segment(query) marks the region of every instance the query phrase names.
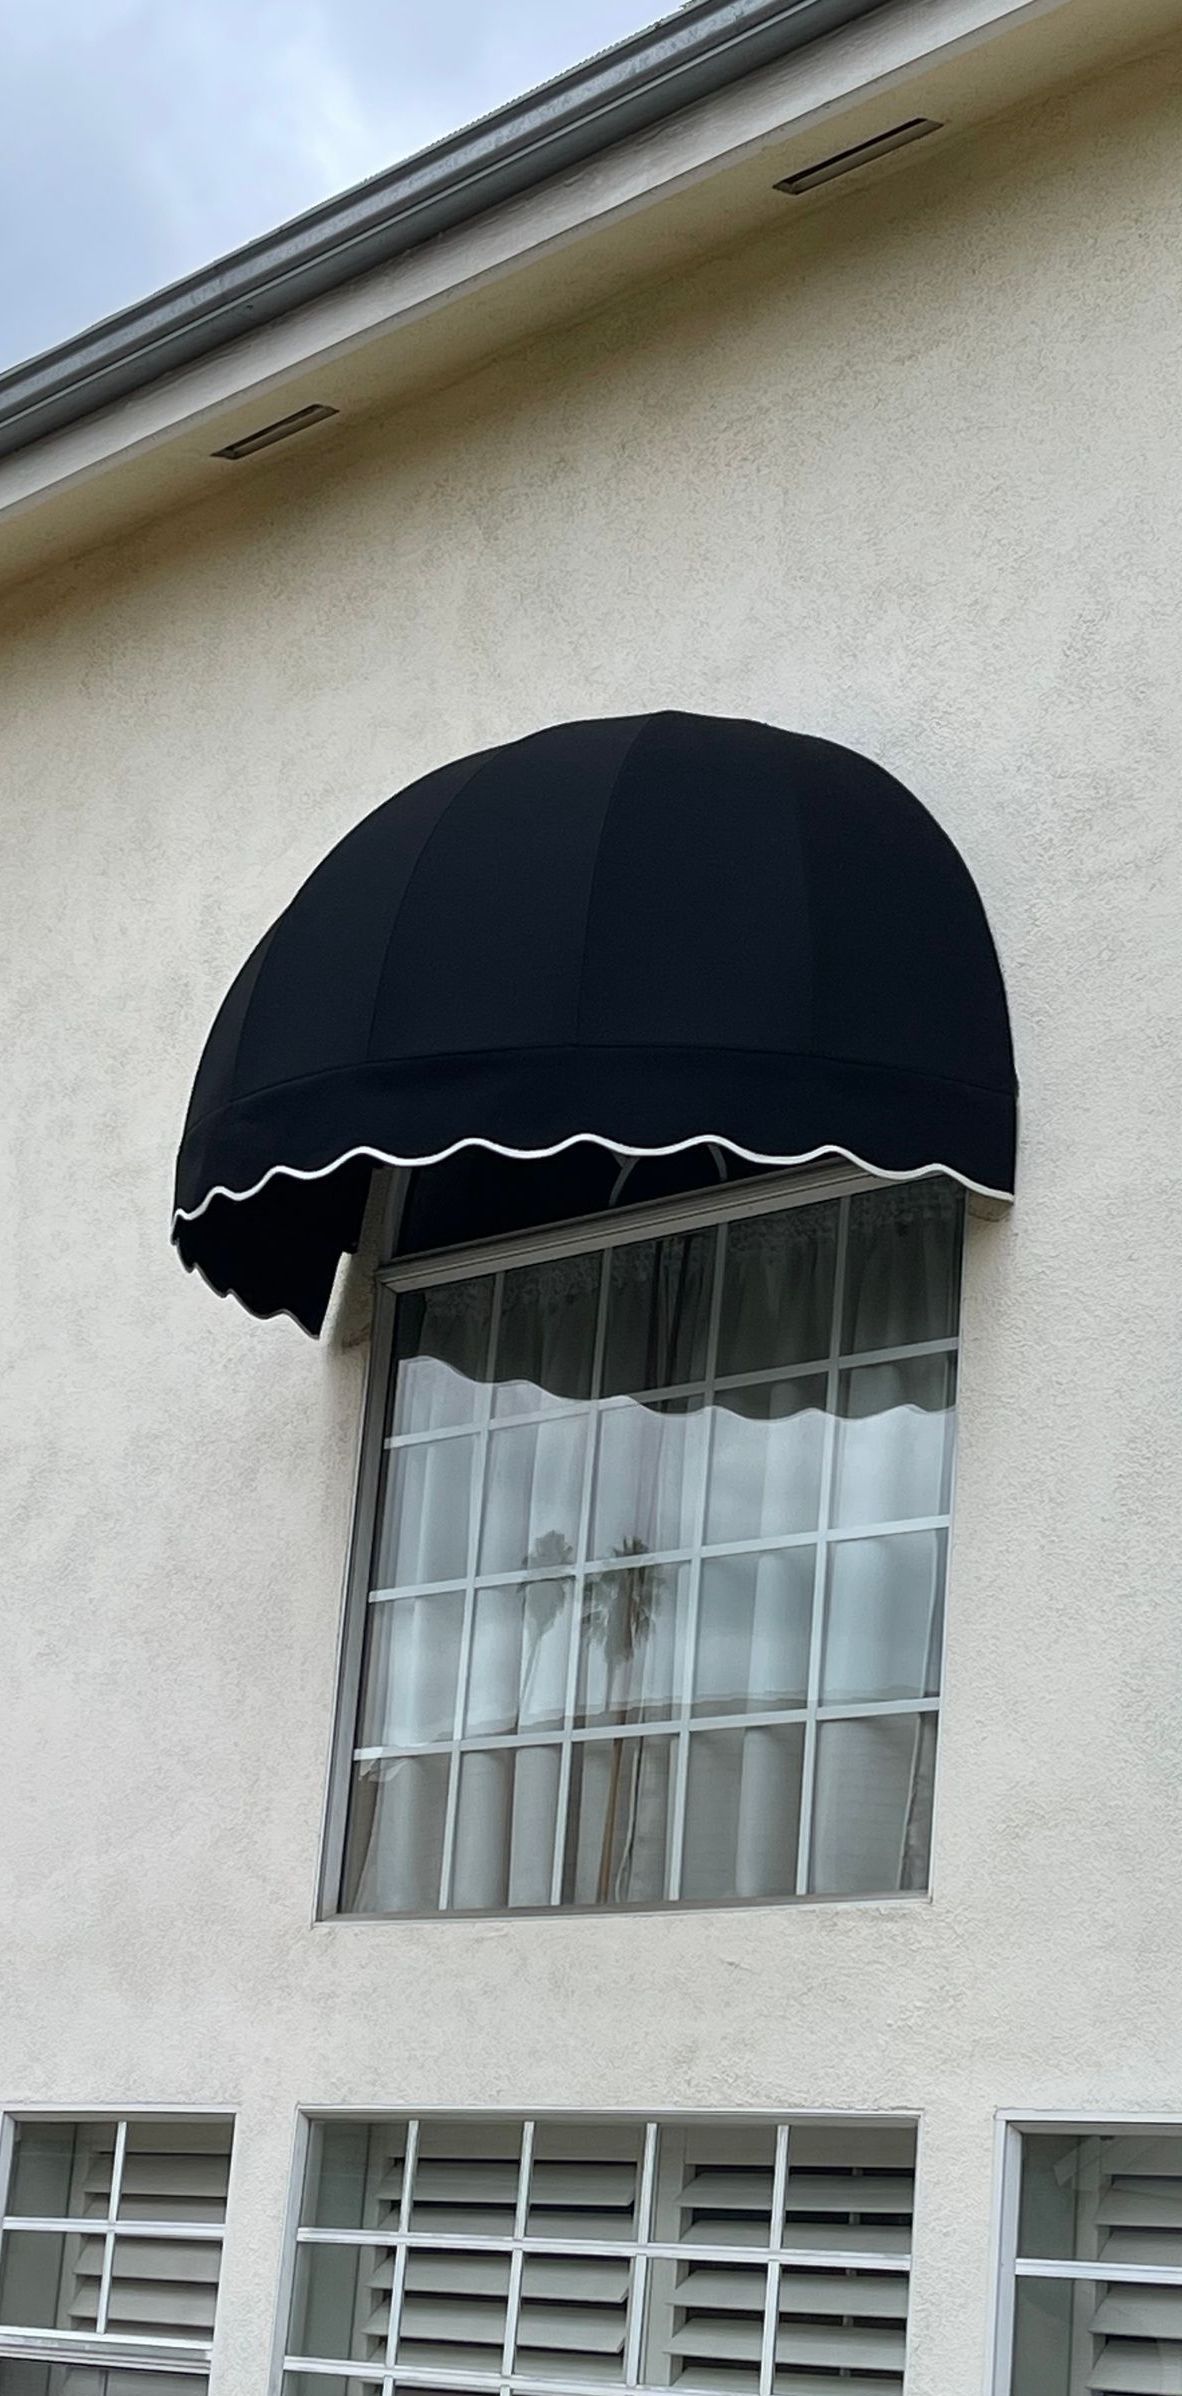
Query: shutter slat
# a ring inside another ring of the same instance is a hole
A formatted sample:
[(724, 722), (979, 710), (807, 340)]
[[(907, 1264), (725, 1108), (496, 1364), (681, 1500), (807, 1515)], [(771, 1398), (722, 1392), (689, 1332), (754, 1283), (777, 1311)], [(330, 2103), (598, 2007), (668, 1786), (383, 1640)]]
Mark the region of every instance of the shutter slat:
[(522, 2291), (524, 2297), (539, 2297), (545, 2300), (563, 2299), (574, 2302), (623, 2303), (627, 2298), (630, 2276), (629, 2264), (625, 2258), (603, 2258), (572, 2256), (527, 2256), (523, 2268)]
[[(412, 2248), (408, 2251), (405, 2282), (408, 2293), (485, 2296), (503, 2296), (508, 2293), (509, 2265), (506, 2256), (474, 2254), (449, 2254)], [(388, 2275), (375, 2273), (370, 2284), (377, 2284), (380, 2276), (386, 2285), (392, 2285), (393, 2257), (385, 2268)]]
[(787, 2185), (787, 2212), (836, 2212), (862, 2215), (878, 2213), (911, 2215), (915, 2182), (911, 2176), (884, 2174), (859, 2176), (820, 2172), (805, 2174), (790, 2170)]
[(1092, 2331), (1096, 2335), (1182, 2340), (1182, 2288), (1110, 2284), (1092, 2316)]
[(565, 2162), (534, 2162), (530, 2188), (531, 2204), (568, 2205), (580, 2208), (603, 2207), (619, 2211), (630, 2210), (634, 2200), (636, 2179), (635, 2167), (624, 2164)]
[(1096, 2217), (1102, 2225), (1161, 2227), (1182, 2228), (1182, 2186), (1168, 2179), (1127, 2178), (1111, 2183), (1098, 2203)]
[(848, 2124), (828, 2122), (793, 2125), (789, 2135), (789, 2165), (793, 2171), (808, 2169), (897, 2171), (907, 2175), (909, 2187), (913, 2179), (915, 2158), (915, 2131), (904, 2125)]
[(1130, 2266), (1144, 2265), (1182, 2267), (1182, 2245), (1176, 2232), (1117, 2229), (1104, 2240), (1098, 2260), (1103, 2264)]
[(403, 2303), (402, 2336), (416, 2340), (446, 2340), (452, 2343), (501, 2344), (503, 2339), (503, 2305), (485, 2303), (462, 2294), (456, 2294), (440, 2302), (429, 2298), (408, 2297)]
[(1108, 2345), (1089, 2376), (1088, 2386), (1099, 2396), (1182, 2396), (1182, 2353), (1176, 2348), (1167, 2353), (1158, 2343), (1121, 2342), (1116, 2345)]
[(780, 2328), (776, 2344), (777, 2362), (822, 2364), (833, 2369), (860, 2369), (902, 2373), (905, 2359), (905, 2332), (888, 2327), (878, 2328), (841, 2327), (824, 2325), (792, 2324)]
[(217, 2290), (206, 2287), (184, 2288), (178, 2285), (136, 2280), (112, 2286), (108, 2318), (109, 2331), (154, 2329), (183, 2336), (195, 2336), (212, 2333)]
[(605, 2308), (548, 2306), (534, 2301), (522, 2307), (518, 2343), (532, 2350), (549, 2350), (567, 2353), (619, 2353), (623, 2350), (625, 2327), (623, 2312), (617, 2317)]
[(775, 2396), (901, 2396), (903, 2385), (901, 2372), (886, 2376), (876, 2374), (873, 2378), (863, 2377), (860, 2373), (843, 2375), (836, 2383), (829, 2374), (789, 2368), (783, 2371), (777, 2369), (774, 2380)]

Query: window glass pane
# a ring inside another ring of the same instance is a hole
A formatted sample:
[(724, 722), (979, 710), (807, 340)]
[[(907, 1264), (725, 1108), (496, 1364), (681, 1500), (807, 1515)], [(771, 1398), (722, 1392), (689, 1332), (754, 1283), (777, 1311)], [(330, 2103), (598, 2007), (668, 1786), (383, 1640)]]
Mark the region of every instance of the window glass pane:
[(916, 2139), (913, 2125), (831, 2121), (793, 2124), (790, 2134), (783, 2238), (786, 2246), (814, 2251), (828, 2246), (849, 2253), (906, 2257), (910, 2255), (914, 2190)]
[(486, 2116), (474, 2118), (426, 2118), (420, 2122), (418, 2159), (414, 2176), (411, 2227), (416, 2235), (509, 2238), (513, 2233), (520, 2179), (522, 2127), (519, 2121)]
[[(144, 2366), (105, 2370), (101, 2366), (78, 2362), (50, 2362), (19, 2358), (0, 2359), (0, 2396), (204, 2396), (209, 2384), (205, 2374), (180, 2373)], [(318, 2381), (319, 2396), (331, 2382)]]
[(479, 1563), (481, 1573), (516, 1573), (562, 1566), (575, 1560), (582, 1500), (586, 1419), (577, 1415), (572, 1418), (494, 1430), (489, 1437)]
[(693, 1712), (703, 1714), (758, 1711), (804, 1704), (807, 1693), (816, 1550), (809, 1546), (706, 1559), (702, 1564), (694, 1671)]
[(294, 2354), (332, 2361), (383, 2362), (389, 2328), (394, 2262), (393, 2249), (364, 2246), (303, 2244), (298, 2248), (290, 2341)]
[(381, 2378), (362, 2379), (321, 2373), (290, 2372), (285, 2374), (282, 2384), (283, 2396), (373, 2396), (382, 2388)]
[(360, 2229), (390, 2229), (398, 2226), (404, 2168), (405, 2130), (400, 2122), (370, 2126), (362, 2122), (320, 2122), (311, 2126), (301, 2219), (308, 2226)]
[(516, 2370), (533, 2378), (557, 2381), (578, 2377), (599, 2382), (622, 2378), (631, 2274), (627, 2257), (533, 2254), (525, 2256), (516, 2344)]
[(208, 2341), (213, 2333), (220, 2262), (220, 2244), (213, 2240), (169, 2240), (123, 2235), (115, 2239), (107, 2325), (111, 2336), (155, 2339)]
[(668, 1718), (679, 1684), (679, 1653), (689, 1578), (688, 1568), (639, 1563), (627, 1569), (593, 1573), (584, 1585), (576, 1721), (588, 1725)]
[(819, 1894), (874, 1895), (927, 1886), (936, 1721), (932, 1715), (887, 1715), (821, 1722), (818, 1728), (810, 1887)]
[(465, 1721), (467, 1736), (486, 1736), (560, 1726), (565, 1713), (573, 1598), (572, 1581), (547, 1578), (480, 1589), (475, 1599)]
[(570, 1810), (564, 1890), (565, 1901), (576, 1905), (656, 1903), (664, 1898), (675, 1744), (670, 1738), (631, 1737), (613, 1741), (589, 1741), (575, 1745), (572, 1753)]
[(715, 2123), (673, 2122), (662, 2123), (659, 2142), (655, 2236), (658, 2243), (683, 2245), (691, 2251), (704, 2246), (768, 2249), (776, 2130), (770, 2122)]
[(87, 2219), (108, 2214), (111, 2158), (115, 2140), (115, 2124), (111, 2121), (90, 2123), (21, 2121), (14, 2124), (12, 2162), (6, 2208), (11, 2215)]
[(825, 1383), (818, 1376), (728, 1388), (712, 1411), (713, 1426), (706, 1527), (706, 1543), (718, 1544), (812, 1530), (818, 1518), (825, 1419)]
[(375, 1570), (375, 1586), (387, 1588), (462, 1579), (468, 1568), (470, 1505), (475, 1443), (471, 1438), (453, 1436), (419, 1442), (388, 1451), (384, 1470)]
[(381, 2379), (362, 2379), (321, 2373), (287, 2372), (282, 2383), (283, 2396), (374, 2396), (382, 2387)]
[(754, 1899), (790, 1895), (796, 1890), (804, 1732), (803, 1724), (696, 1732), (690, 1740), (681, 1893), (686, 1899), (710, 1901), (732, 1896)]
[(1093, 2396), (1094, 2391), (1127, 2391), (1129, 2396), (1169, 2396), (1182, 2385), (1182, 2287), (1098, 2281), (1077, 2282), (1020, 2277), (1016, 2286), (1012, 2396)]
[(402, 1292), (396, 1301), (394, 1381), (390, 1428), (397, 1433), (434, 1429), (473, 1420), (479, 1408), (480, 1392), (487, 1372), (493, 1281), (486, 1278), (444, 1283), (430, 1289)]
[(829, 1580), (823, 1653), (821, 1701), (828, 1704), (935, 1694), (939, 1686), (944, 1568), (944, 1533), (916, 1533), (834, 1543), (829, 1549)]
[[(68, 2306), (81, 2246), (92, 2242), (71, 2234), (7, 2230), (0, 2245), (0, 2324), (30, 2328), (86, 2326), (61, 2317)], [(102, 2237), (96, 2240), (101, 2270)]]
[(364, 1747), (422, 1745), (453, 1738), (455, 1728), (458, 1672), (464, 1607), (463, 1592), (372, 1602), (368, 1608), (358, 1744)]
[(838, 1525), (872, 1524), (946, 1512), (949, 1502), (953, 1420), (954, 1366), (952, 1357), (941, 1355), (851, 1370), (841, 1376), (833, 1516)]
[[(233, 2125), (229, 2121), (132, 2117), (128, 2122), (118, 2212), (121, 2222), (222, 2223), (225, 2219)], [(220, 2250), (210, 2247), (215, 2258)]]
[(1082, 2260), (1137, 2268), (1138, 2264), (1182, 2269), (1182, 2134), (1129, 2133), (1114, 2135), (1030, 2133), (1024, 2139), (1018, 2252), (1027, 2259)]
[(344, 1897), (345, 1909), (371, 1913), (435, 1911), (438, 1907), (450, 1757), (446, 1753), (359, 1763), (354, 1769), (345, 1854)]
[(611, 1405), (600, 1415), (591, 1536), (591, 1554), (605, 1561), (687, 1547), (694, 1535), (700, 1492), (705, 1414), (697, 1400), (683, 1400), (656, 1407)]
[(552, 1259), (505, 1273), (496, 1353), (494, 1410), (498, 1414), (541, 1411), (584, 1398), (589, 1394), (601, 1268), (599, 1254)]
[(952, 1336), (956, 1331), (964, 1194), (946, 1182), (931, 1180), (904, 1185), (896, 1189), (855, 1194), (849, 1201), (842, 1349), (849, 1354)]
[(499, 1910), (550, 1904), (562, 1752), (557, 1744), (467, 1751), (461, 1758), (450, 1901), (455, 1910)]
[(643, 2125), (636, 2123), (542, 2121), (535, 2126), (526, 2235), (543, 2239), (629, 2241), (637, 2234), (637, 2209), (644, 2144)]
[(602, 1391), (607, 1394), (653, 1391), (699, 1381), (704, 1377), (711, 1282), (716, 1241), (714, 1232), (698, 1232), (642, 1243), (626, 1243), (610, 1252), (608, 1299)]
[[(605, 1236), (576, 1257), (552, 1256), (401, 1301), (392, 1420), (377, 1516), (372, 1601), (364, 1627), (340, 1905), (386, 1914), (583, 1904), (744, 1901), (797, 1892), (787, 1864), (798, 1823), (808, 1818), (809, 1893), (858, 1896), (926, 1885), (934, 1735), (925, 1710), (938, 1699), (953, 1445), (962, 1195), (937, 1179), (631, 1241)], [(777, 1813), (752, 1811), (759, 1769), (793, 1784)], [(746, 1739), (762, 1718), (807, 1717), (807, 1736)], [(865, 1727), (845, 1717), (888, 1704), (910, 1711)], [(647, 1745), (615, 1748), (612, 1737), (644, 1727)]]
[[(717, 2396), (746, 2371), (758, 2389), (771, 2252), (783, 2236), (803, 2257), (783, 2268), (780, 2310), (782, 2396), (804, 2383), (869, 2391), (871, 2378), (900, 2395), (905, 2364), (906, 2276), (914, 2165), (914, 2126), (827, 2120), (790, 2125), (784, 2223), (773, 2221), (778, 2127), (767, 2119), (708, 2120), (542, 2119), (534, 2126), (532, 2160), (524, 2163), (521, 2122), (484, 2115), (420, 2120), (409, 2229), (381, 2247), (360, 2233), (337, 2265), (301, 2253), (289, 2339), (289, 2375), (309, 2347), (328, 2358), (327, 2383), (349, 2386), (382, 2372), (339, 2351), (387, 2329), (386, 2299), (399, 2282), (398, 2248), (404, 2248), (405, 2297), (395, 2345), (394, 2380), (400, 2389), (408, 2374), (434, 2377), (445, 2396), (460, 2382), (496, 2386), (512, 2371), (541, 2388), (620, 2382), (623, 2377), (639, 2240), (677, 2250), (650, 2262), (640, 2378), (649, 2386), (701, 2386)], [(513, 2355), (505, 2359), (512, 2241), (523, 2224), (519, 2318)], [(310, 2328), (307, 2315), (321, 2278), (325, 2311)], [(370, 2124), (371, 2149), (390, 2133)], [(643, 2167), (656, 2154), (651, 2183)]]
[(837, 1204), (823, 1204), (729, 1224), (726, 1236), (726, 1255), (719, 1336), (718, 1373), (728, 1375), (824, 1359), (830, 1347), (838, 1214)]

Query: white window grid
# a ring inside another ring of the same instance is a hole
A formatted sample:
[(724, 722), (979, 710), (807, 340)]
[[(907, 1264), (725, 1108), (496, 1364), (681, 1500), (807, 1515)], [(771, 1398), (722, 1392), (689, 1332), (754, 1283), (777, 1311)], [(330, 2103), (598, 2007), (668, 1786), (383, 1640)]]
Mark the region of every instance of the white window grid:
[[(94, 2115), (11, 2114), (0, 2118), (0, 2260), (2, 2269), (6, 2235), (11, 2232), (41, 2232), (104, 2241), (95, 2329), (87, 2331), (0, 2324), (0, 2357), (76, 2363), (92, 2362), (99, 2367), (150, 2370), (207, 2379), (212, 2360), (212, 2340), (150, 2337), (122, 2332), (113, 2337), (107, 2327), (116, 2248), (143, 2240), (209, 2244), (224, 2248), (225, 2223), (177, 2222), (120, 2217), (128, 2134), (137, 2120), (185, 2119), (159, 2113), (118, 2117), (108, 2112)], [(7, 2210), (16, 2124), (63, 2121), (82, 2129), (114, 2120), (115, 2130), (109, 2198), (106, 2214), (68, 2215), (19, 2215)]]
[[(422, 2117), (389, 2116), (407, 2131), (397, 2229), (295, 2228), (294, 2246), (334, 2245), (360, 2251), (389, 2250), (395, 2257), (386, 2356), (378, 2363), (304, 2357), (292, 2349), (283, 2356), (283, 2374), (340, 2379), (391, 2396), (402, 2390), (472, 2391), (472, 2396), (605, 2396), (605, 2388), (649, 2389), (642, 2369), (650, 2266), (663, 2260), (684, 2266), (765, 2267), (766, 2273), (758, 2396), (773, 2396), (782, 2274), (787, 2270), (884, 2273), (910, 2281), (911, 2252), (799, 2248), (774, 2237), (774, 2224), (784, 2222), (793, 2121), (774, 2120), (774, 2148), (768, 2240), (716, 2245), (659, 2240), (651, 2235), (656, 2210), (658, 2146), (662, 2128), (684, 2129), (691, 2116), (667, 2117), (645, 2121), (634, 2236), (632, 2240), (556, 2239), (527, 2233), (536, 2120), (523, 2121), (513, 2235), (488, 2237), (413, 2230), (414, 2186)], [(524, 2372), (514, 2368), (525, 2259), (543, 2254), (571, 2260), (611, 2259), (628, 2261), (627, 2331), (621, 2377), (610, 2381)], [(399, 2363), (397, 2356), (408, 2253), (414, 2251), (499, 2256), (510, 2261), (501, 2372), (460, 2371)], [(770, 2126), (768, 2117), (750, 2115), (743, 2122), (751, 2130)], [(305, 2135), (313, 2128), (313, 2117), (304, 2117)]]
[(1182, 2290), (1182, 2266), (1172, 2266), (1023, 2256), (1019, 2250), (1022, 2162), (1027, 2139), (1046, 2131), (1086, 2138), (1177, 2136), (1182, 2127), (1182, 2117), (1163, 2116), (1096, 2121), (1073, 2115), (1048, 2114), (1025, 2117), (1020, 2123), (1004, 2117), (1001, 2127), (1001, 2151), (999, 2273), (993, 2343), (992, 2396), (1011, 2396), (1017, 2282), (1022, 2278), (1090, 2285), (1158, 2286)]
[[(644, 1221), (614, 1225), (591, 1221), (579, 1234), (503, 1243), (499, 1251), (448, 1255), (383, 1274), (384, 1317), (376, 1328), (367, 1405), (370, 1471), (361, 1473), (348, 1620), (336, 1760), (326, 1839), (325, 1911), (336, 1912), (340, 1899), (351, 1765), (434, 1755), (450, 1759), (437, 1910), (449, 1911), (462, 1758), (468, 1751), (561, 1748), (549, 1907), (570, 1911), (603, 1911), (563, 1899), (574, 1747), (630, 1739), (675, 1739), (664, 1904), (680, 1906), (690, 1734), (802, 1725), (804, 1742), (795, 1895), (809, 1895), (818, 1732), (823, 1723), (895, 1716), (939, 1718), (940, 1695), (826, 1704), (821, 1697), (829, 1555), (840, 1543), (927, 1532), (941, 1534), (946, 1554), (951, 1518), (960, 1332), (948, 1337), (862, 1350), (841, 1347), (850, 1197), (885, 1186), (870, 1175), (813, 1178), (759, 1199), (721, 1213), (719, 1196), (644, 1211)], [(479, 1385), (475, 1417), (461, 1424), (401, 1433), (386, 1432), (398, 1290), (490, 1275), (495, 1279), (485, 1360), (492, 1373), (506, 1271), (551, 1255), (600, 1253), (600, 1273), (589, 1397), (542, 1410), (494, 1417), (492, 1378)], [(815, 1550), (807, 1695), (803, 1706), (713, 1713), (693, 1710), (693, 1684), (702, 1565), (710, 1561), (794, 1549)], [(950, 1358), (953, 1431), (942, 1511), (848, 1526), (831, 1520), (842, 1376), (856, 1369), (940, 1356)], [(729, 1221), (836, 1199), (838, 1221), (829, 1346), (823, 1355), (800, 1363), (721, 1375), (716, 1368)], [(713, 1432), (710, 1408), (717, 1391), (811, 1379), (826, 1384), (818, 1524), (800, 1532), (709, 1544), (704, 1535)], [(691, 1231), (713, 1221), (715, 1249), (704, 1375), (695, 1380), (624, 1395), (601, 1395), (612, 1250), (623, 1243)], [(696, 1402), (706, 1414), (695, 1535), (686, 1545), (619, 1559), (590, 1553), (590, 1528), (601, 1415), (657, 1401)], [(588, 1578), (640, 1566), (689, 1568), (686, 1619), (678, 1663), (679, 1697), (668, 1716), (580, 1726), (576, 1720), (583, 1592)], [(464, 1730), (476, 1600), (481, 1590), (546, 1581), (573, 1583), (564, 1716), (561, 1727), (482, 1735)], [(345, 1745), (342, 1731), (354, 1728), (360, 1700), (364, 1618), (367, 1607), (459, 1593), (464, 1601), (451, 1736), (424, 1745)], [(566, 1565), (483, 1573), (477, 1564), (488, 1441), (498, 1431), (585, 1418), (577, 1554)], [(467, 1568), (463, 1578), (386, 1587), (367, 1585), (379, 1502), (381, 1453), (447, 1439), (469, 1439), (473, 1448)], [(761, 1901), (732, 1897), (705, 1901), (712, 1905)], [(942, 1652), (934, 1676), (942, 1685)]]

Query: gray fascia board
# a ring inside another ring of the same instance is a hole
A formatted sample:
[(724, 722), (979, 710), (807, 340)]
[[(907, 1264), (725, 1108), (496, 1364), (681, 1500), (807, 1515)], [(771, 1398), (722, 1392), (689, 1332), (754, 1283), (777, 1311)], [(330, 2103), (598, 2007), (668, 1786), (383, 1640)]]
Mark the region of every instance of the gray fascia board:
[(565, 172), (750, 74), (890, 4), (890, 0), (694, 0), (694, 4), (439, 143), (0, 377), (0, 456), (14, 454), (266, 324)]

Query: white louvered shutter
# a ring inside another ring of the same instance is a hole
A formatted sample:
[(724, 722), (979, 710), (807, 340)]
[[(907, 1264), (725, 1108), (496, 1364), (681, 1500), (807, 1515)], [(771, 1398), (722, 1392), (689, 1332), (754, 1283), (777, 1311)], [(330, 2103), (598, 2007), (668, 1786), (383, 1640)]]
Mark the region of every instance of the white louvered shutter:
[[(413, 2245), (407, 2254), (398, 2354), (402, 2365), (460, 2372), (499, 2372), (503, 2350), (510, 2265), (508, 2256), (440, 2246), (429, 2250)], [(511, 2238), (514, 2229), (519, 2185), (520, 2130), (516, 2124), (467, 2122), (422, 2124), (414, 2177), (411, 2226), (417, 2236)]]
[[(1100, 2141), (1100, 2175), (1095, 2201), (1095, 2260), (1125, 2266), (1179, 2265), (1182, 2260), (1182, 2137), (1135, 2137), (1111, 2137)], [(1109, 2282), (1091, 2288), (1081, 2283), (1077, 2303), (1085, 2309), (1094, 2302), (1087, 2331), (1092, 2350), (1086, 2387), (1100, 2396), (1182, 2396), (1182, 2288)]]
[[(656, 2264), (648, 2378), (664, 2382), (754, 2392), (759, 2386), (767, 2284), (767, 2267), (743, 2256), (773, 2243), (812, 2254), (875, 2258), (886, 2267), (856, 2261), (838, 2268), (785, 2263), (781, 2269), (773, 2388), (783, 2396), (901, 2396), (906, 2344), (907, 2276), (889, 2265), (909, 2252), (914, 2152), (911, 2132), (821, 2125), (790, 2131), (785, 2223), (771, 2227), (772, 2155), (763, 2133), (685, 2132), (675, 2210), (686, 2262)], [(677, 2144), (666, 2136), (659, 2237), (669, 2238), (672, 2203), (669, 2185)], [(695, 2249), (731, 2249), (734, 2259), (695, 2260)]]
[[(533, 2254), (525, 2257), (517, 2338), (517, 2370), (534, 2377), (618, 2380), (622, 2375), (628, 2325), (630, 2266), (627, 2256)], [(527, 2229), (531, 2238), (630, 2243), (635, 2237), (642, 2137), (633, 2124), (547, 2124), (536, 2130)]]
[[(213, 2334), (222, 2247), (219, 2240), (131, 2235), (138, 2222), (224, 2224), (230, 2159), (230, 2127), (217, 2122), (135, 2121), (129, 2125), (118, 2210), (106, 2328), (109, 2336), (209, 2342)], [(92, 2334), (97, 2329), (105, 2238), (82, 2235), (66, 2255), (73, 2279), (67, 2305), (67, 2327)], [(109, 2131), (81, 2154), (74, 2206), (78, 2212), (101, 2214), (109, 2205), (114, 2151)]]

